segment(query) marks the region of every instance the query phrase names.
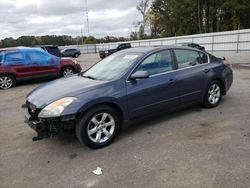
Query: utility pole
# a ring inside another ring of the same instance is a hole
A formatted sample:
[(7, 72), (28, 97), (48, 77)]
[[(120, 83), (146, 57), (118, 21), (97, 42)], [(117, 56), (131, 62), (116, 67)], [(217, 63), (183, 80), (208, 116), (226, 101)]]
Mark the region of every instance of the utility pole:
[(89, 36), (90, 33), (89, 28), (89, 24), (88, 11), (88, 5), (87, 0), (85, 0), (85, 5), (86, 9), (85, 7), (86, 12), (86, 16), (87, 26), (87, 35)]
[(83, 37), (83, 31), (81, 27), (81, 33), (82, 45), (84, 44)]

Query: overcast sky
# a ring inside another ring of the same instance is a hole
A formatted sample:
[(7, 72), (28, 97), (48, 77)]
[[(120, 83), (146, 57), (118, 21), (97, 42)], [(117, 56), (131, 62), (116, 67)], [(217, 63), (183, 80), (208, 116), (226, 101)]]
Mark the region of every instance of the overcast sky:
[[(75, 36), (81, 35), (81, 27), (83, 31), (83, 35), (87, 35), (86, 12), (85, 0), (0, 0), (0, 24), (1, 28), (0, 35), (0, 39), (7, 37), (12, 37), (16, 38), (23, 35), (35, 35), (37, 36), (49, 34), (54, 34), (59, 35), (63, 34)], [(134, 28), (134, 24), (142, 19), (140, 13), (135, 9), (140, 0), (88, 0), (90, 35), (97, 37), (101, 37), (109, 35), (118, 36), (123, 36), (127, 37)]]

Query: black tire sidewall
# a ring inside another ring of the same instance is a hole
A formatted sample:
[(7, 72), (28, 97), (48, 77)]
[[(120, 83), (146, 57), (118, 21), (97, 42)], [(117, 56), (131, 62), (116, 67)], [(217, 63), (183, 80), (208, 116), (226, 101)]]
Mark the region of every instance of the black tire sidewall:
[[(15, 78), (11, 75), (7, 74), (1, 74), (0, 77), (7, 77), (11, 79), (12, 80), (12, 84), (10, 88), (7, 89), (9, 89), (16, 86), (16, 82)], [(0, 88), (0, 89), (4, 89), (2, 88)]]
[[(118, 114), (112, 107), (105, 105), (99, 105), (92, 108), (85, 113), (84, 114), (77, 124), (76, 127), (76, 133), (77, 137), (81, 143), (86, 145), (91, 148), (96, 149), (101, 148), (107, 146), (112, 143), (112, 142), (116, 136), (119, 132), (120, 128), (120, 119)], [(104, 112), (108, 113), (114, 118), (115, 124), (115, 129), (113, 134), (110, 139), (109, 139), (105, 142), (99, 144), (94, 142), (91, 140), (90, 139), (87, 134), (87, 130), (89, 121), (96, 115)]]
[[(210, 108), (212, 108), (218, 106), (221, 100), (222, 96), (222, 87), (220, 83), (220, 82), (217, 81), (217, 80), (213, 80), (215, 81), (210, 82), (207, 88), (204, 98), (204, 103), (205, 107)], [(220, 96), (218, 102), (214, 104), (211, 104), (209, 100), (208, 99), (209, 94), (209, 90), (212, 85), (214, 85), (214, 84), (218, 85), (220, 89)]]

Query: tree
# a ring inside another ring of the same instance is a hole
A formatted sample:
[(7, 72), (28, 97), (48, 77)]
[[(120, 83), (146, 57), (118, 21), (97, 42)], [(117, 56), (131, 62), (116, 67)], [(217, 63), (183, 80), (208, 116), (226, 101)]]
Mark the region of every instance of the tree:
[(132, 40), (138, 40), (138, 33), (134, 31), (132, 33), (131, 31), (130, 38)]
[(143, 20), (142, 21), (138, 23), (139, 29), (138, 34), (140, 39), (143, 39), (147, 37), (147, 35), (145, 33), (145, 29), (148, 24), (149, 18), (147, 13), (149, 8), (150, 8), (150, 0), (141, 0), (139, 4), (138, 6), (137, 4), (137, 9), (141, 14), (143, 18)]
[(170, 0), (156, 0), (152, 3), (151, 8), (151, 18), (152, 32), (151, 30), (152, 35), (154, 38), (159, 37), (164, 37), (173, 36), (175, 33), (175, 27), (173, 26), (172, 17), (171, 19), (172, 13), (172, 4), (171, 6), (172, 1)]
[(147, 12), (150, 13), (151, 31), (151, 36), (155, 38), (160, 37), (166, 37), (178, 35), (186, 35), (191, 34), (224, 31), (243, 28), (250, 28), (250, 0), (153, 0), (153, 1), (149, 10), (151, 10)]
[(96, 38), (92, 36), (88, 36), (85, 40), (84, 43), (87, 44), (96, 44), (97, 43)]

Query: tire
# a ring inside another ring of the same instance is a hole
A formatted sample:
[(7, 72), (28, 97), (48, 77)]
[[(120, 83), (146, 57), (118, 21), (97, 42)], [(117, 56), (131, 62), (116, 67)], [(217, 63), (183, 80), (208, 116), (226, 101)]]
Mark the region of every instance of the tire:
[(72, 57), (77, 58), (79, 57), (79, 54), (73, 54), (75, 55)]
[(111, 144), (119, 132), (120, 128), (120, 118), (117, 112), (112, 107), (105, 105), (99, 105), (92, 108), (85, 113), (84, 114), (81, 118), (77, 124), (75, 129), (77, 138), (78, 138), (81, 143), (86, 145), (91, 148), (95, 149), (102, 148)]
[(211, 84), (209, 84), (204, 97), (204, 106), (208, 108), (212, 108), (218, 106), (221, 100), (222, 96), (222, 87), (220, 83), (216, 80), (213, 81), (209, 83)]
[(75, 69), (73, 67), (67, 66), (65, 67), (63, 67), (61, 71), (61, 77), (65, 77), (75, 74)]
[(0, 89), (8, 89), (12, 87), (15, 87), (16, 86), (16, 82), (15, 78), (11, 75), (7, 74), (3, 74), (1, 75), (0, 76)]

